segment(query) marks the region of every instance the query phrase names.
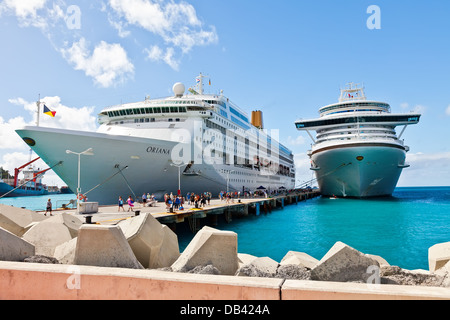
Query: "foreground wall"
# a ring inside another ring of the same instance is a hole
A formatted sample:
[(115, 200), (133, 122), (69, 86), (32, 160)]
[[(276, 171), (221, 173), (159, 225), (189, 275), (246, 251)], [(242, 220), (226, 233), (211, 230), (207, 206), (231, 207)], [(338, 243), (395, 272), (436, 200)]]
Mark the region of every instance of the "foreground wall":
[(450, 299), (450, 289), (446, 288), (388, 285), (370, 285), (359, 283), (340, 283), (315, 281), (288, 280), (272, 278), (260, 278), (206, 275), (167, 272), (155, 270), (140, 270), (120, 268), (109, 268), (85, 266), (43, 264), (16, 262), (8, 262), (0, 261), (0, 299), (108, 299), (130, 299), (197, 300), (201, 299), (214, 300), (271, 300), (312, 299)]

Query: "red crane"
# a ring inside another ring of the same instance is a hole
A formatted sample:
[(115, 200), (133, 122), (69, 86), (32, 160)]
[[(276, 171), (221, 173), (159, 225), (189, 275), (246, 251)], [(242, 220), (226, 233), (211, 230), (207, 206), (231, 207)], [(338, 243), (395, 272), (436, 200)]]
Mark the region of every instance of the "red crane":
[(22, 169), (27, 166), (39, 159), (41, 158), (39, 157), (35, 158), (37, 159), (32, 160), (25, 164), (19, 167), (14, 169), (15, 174), (14, 179), (14, 183), (13, 187), (16, 188), (17, 186), (18, 176), (21, 170)]

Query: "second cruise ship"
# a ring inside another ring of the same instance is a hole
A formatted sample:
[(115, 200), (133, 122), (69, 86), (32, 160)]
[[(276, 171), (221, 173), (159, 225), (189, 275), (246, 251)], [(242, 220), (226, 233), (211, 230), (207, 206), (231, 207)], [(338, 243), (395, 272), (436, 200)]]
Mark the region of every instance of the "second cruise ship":
[[(409, 149), (401, 138), (407, 126), (418, 123), (421, 115), (416, 113), (392, 114), (388, 103), (366, 99), (363, 87), (350, 83), (341, 93), (338, 103), (328, 105), (319, 109), (320, 118), (308, 120), (299, 120), (295, 122), (296, 128), (307, 132), (313, 142), (312, 147), (308, 154), (311, 160), (311, 170), (315, 171), (316, 178), (322, 195), (342, 197), (355, 197), (359, 198), (391, 195), (395, 188), (403, 168), (410, 167), (404, 160)], [(395, 130), (398, 125), (402, 128), (398, 136)], [(316, 137), (312, 135), (310, 131), (317, 131)]]

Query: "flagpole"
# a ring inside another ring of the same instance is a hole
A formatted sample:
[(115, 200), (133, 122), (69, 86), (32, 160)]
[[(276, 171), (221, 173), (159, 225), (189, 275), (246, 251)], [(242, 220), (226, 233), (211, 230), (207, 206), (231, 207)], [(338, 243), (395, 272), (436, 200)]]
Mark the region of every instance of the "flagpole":
[(37, 103), (36, 101), (37, 107), (37, 117), (36, 126), (39, 126), (40, 112), (40, 93), (39, 96)]

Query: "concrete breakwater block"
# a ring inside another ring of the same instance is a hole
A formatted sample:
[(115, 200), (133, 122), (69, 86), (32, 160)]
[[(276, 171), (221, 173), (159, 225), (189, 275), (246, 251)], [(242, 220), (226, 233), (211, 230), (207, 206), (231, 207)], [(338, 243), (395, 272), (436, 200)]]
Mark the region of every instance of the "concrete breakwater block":
[(245, 265), (250, 263), (258, 257), (248, 254), (242, 253), (238, 253), (238, 258), (239, 268), (240, 268)]
[(0, 227), (0, 261), (22, 261), (26, 258), (35, 254), (35, 249), (34, 245), (24, 240), (12, 233)]
[(235, 232), (227, 231), (222, 231), (205, 226), (198, 232), (177, 260), (171, 266), (172, 270), (176, 272), (188, 272), (198, 266), (212, 265), (219, 270), (220, 274), (225, 275), (234, 275), (238, 268), (237, 243), (237, 235)]
[(367, 269), (372, 266), (379, 268), (379, 262), (367, 255), (366, 255), (343, 243), (338, 241), (325, 255), (311, 271), (311, 280), (346, 282), (349, 281), (359, 281), (366, 282), (369, 277), (374, 274)]
[(33, 223), (39, 222), (48, 218), (34, 211), (26, 209), (0, 204), (0, 227), (5, 229), (20, 237), (33, 226)]
[(75, 254), (76, 246), (78, 238), (77, 237), (61, 244), (55, 248), (53, 257), (57, 259), (60, 263), (65, 264), (75, 264)]
[(444, 242), (446, 243), (442, 243), (436, 244), (429, 248), (428, 253), (429, 271), (433, 272), (443, 267), (450, 261), (450, 242)]
[(118, 225), (122, 230), (128, 242), (136, 257), (144, 268), (148, 268), (152, 269), (157, 268), (169, 267), (177, 260), (180, 255), (177, 235), (168, 227), (162, 224), (149, 213), (145, 213), (135, 217), (131, 218), (121, 222)]
[(136, 258), (121, 229), (116, 225), (82, 225), (79, 231), (76, 246), (74, 263), (78, 265), (85, 265), (107, 267), (115, 267), (139, 269), (143, 269), (143, 267)]
[(289, 251), (282, 259), (280, 263), (280, 265), (299, 265), (304, 267), (310, 269), (314, 268), (319, 262), (320, 261), (311, 256), (303, 252)]
[(23, 239), (35, 245), (37, 255), (53, 256), (56, 247), (78, 236), (78, 230), (82, 224), (81, 220), (73, 216), (66, 213), (61, 213), (36, 224), (32, 227), (23, 235)]

